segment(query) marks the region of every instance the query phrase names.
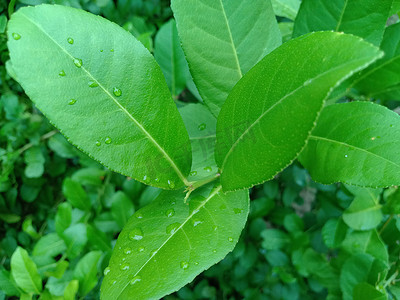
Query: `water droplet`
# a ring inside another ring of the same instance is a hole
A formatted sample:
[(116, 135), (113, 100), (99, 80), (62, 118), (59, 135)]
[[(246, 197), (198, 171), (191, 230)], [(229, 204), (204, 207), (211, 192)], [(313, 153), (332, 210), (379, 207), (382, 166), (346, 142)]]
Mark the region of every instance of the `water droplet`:
[(88, 84), (88, 86), (92, 88), (97, 87), (99, 86), (97, 82), (93, 81), (89, 81)]
[(175, 188), (175, 183), (172, 181), (168, 180), (167, 182), (170, 189), (171, 187), (171, 189)]
[(81, 67), (83, 64), (81, 59), (76, 58), (75, 57), (73, 61), (76, 67), (81, 68)]
[(13, 36), (14, 40), (19, 40), (21, 37), (21, 35), (17, 33), (12, 33), (12, 38)]
[(154, 250), (150, 252), (150, 256), (148, 257), (153, 257), (158, 251), (159, 250)]
[(376, 139), (376, 137), (372, 137), (371, 139), (372, 141)]
[(74, 105), (75, 104), (77, 100), (75, 99), (70, 99), (68, 103), (70, 105)]
[(143, 180), (145, 183), (148, 183), (150, 180), (147, 175), (144, 175)]
[(181, 224), (177, 222), (175, 223), (173, 223), (167, 226), (166, 231), (167, 234), (174, 234)]
[(213, 229), (215, 232), (218, 228), (218, 226), (214, 225), (213, 228)]
[(348, 156), (349, 155), (345, 154), (344, 157), (347, 158)]
[(120, 266), (120, 270), (123, 271), (129, 270), (129, 268), (130, 268), (128, 264), (123, 264)]
[(217, 250), (215, 249), (211, 251), (214, 253), (217, 253)]
[(157, 184), (160, 180), (159, 178), (155, 178), (154, 180)]
[(143, 239), (144, 233), (143, 235), (143, 231), (139, 228), (134, 228), (129, 234), (129, 239), (132, 240), (139, 240)]
[(113, 281), (112, 285), (115, 285), (117, 281), (115, 281), (117, 280)]
[(100, 141), (96, 141), (95, 145), (98, 146), (102, 145), (101, 144), (101, 142)]
[(67, 41), (69, 44), (73, 44), (74, 42), (74, 41), (70, 36), (67, 40)]
[(141, 281), (142, 280), (140, 276), (135, 276), (130, 282), (131, 285), (133, 285)]
[(207, 172), (211, 172), (212, 171), (212, 167), (208, 166), (203, 169)]
[(145, 249), (145, 247), (141, 246), (136, 250), (139, 252), (143, 252)]
[(112, 143), (112, 139), (109, 137), (108, 136), (105, 140), (106, 145), (107, 144), (111, 144)]
[(199, 211), (199, 209), (195, 209), (192, 213), (194, 215), (198, 213)]
[(245, 210), (238, 208), (234, 208), (233, 210), (235, 214), (239, 214), (243, 212)]
[(167, 217), (171, 217), (175, 215), (175, 210), (171, 208), (172, 209), (168, 209), (165, 213), (165, 214)]
[(111, 49), (110, 52), (114, 52), (114, 49)]
[(194, 262), (194, 265), (197, 265), (195, 266), (199, 265), (199, 262)]
[(66, 74), (64, 70), (62, 70), (59, 72), (59, 76), (66, 76)]
[(113, 89), (113, 93), (116, 97), (120, 97), (122, 94), (122, 92), (119, 88), (115, 87)]
[(128, 255), (132, 253), (132, 249), (128, 247), (129, 248), (125, 248), (124, 251), (125, 254)]
[(198, 226), (199, 224), (204, 223), (202, 221), (198, 220), (193, 220), (192, 222), (194, 227)]
[(137, 213), (136, 216), (136, 218), (141, 219), (143, 218), (143, 215), (141, 213)]
[(192, 176), (196, 176), (197, 175), (197, 171), (192, 171), (192, 173), (191, 171), (189, 175)]
[(198, 128), (201, 132), (202, 131), (206, 129), (206, 125), (207, 124), (203, 123), (199, 125)]
[(312, 81), (312, 79), (310, 79), (304, 82), (305, 87), (306, 86), (309, 85)]
[(110, 273), (111, 270), (110, 267), (106, 267), (104, 270), (103, 275), (104, 273), (104, 277), (105, 276)]
[(189, 265), (189, 263), (185, 261), (183, 261), (180, 263), (180, 267), (185, 270), (188, 269)]
[(233, 242), (233, 238), (231, 237), (229, 237), (228, 240), (229, 242)]

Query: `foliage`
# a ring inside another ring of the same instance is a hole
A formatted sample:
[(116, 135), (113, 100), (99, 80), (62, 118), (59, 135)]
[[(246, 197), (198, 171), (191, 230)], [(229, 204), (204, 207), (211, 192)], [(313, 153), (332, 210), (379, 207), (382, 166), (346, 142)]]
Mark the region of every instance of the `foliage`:
[[(246, 1), (173, 0), (170, 8), (168, 1), (120, 0), (69, 0), (40, 2), (27, 0), (0, 2), (0, 202), (1, 236), (0, 299), (67, 299), (230, 299), (400, 299), (399, 272), (400, 203), (399, 120), (397, 109), (399, 25), (387, 21), (400, 8), (398, 1), (367, 1), (360, 10), (357, 1)], [(321, 23), (316, 10), (331, 21)]]

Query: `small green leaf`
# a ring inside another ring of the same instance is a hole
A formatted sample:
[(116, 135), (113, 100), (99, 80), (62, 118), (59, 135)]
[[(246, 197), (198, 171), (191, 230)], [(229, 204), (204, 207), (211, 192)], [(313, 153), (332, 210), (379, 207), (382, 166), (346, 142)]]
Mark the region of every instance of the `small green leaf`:
[(24, 153), (24, 158), (27, 165), (25, 171), (25, 175), (29, 178), (37, 178), (42, 176), (44, 171), (44, 167), (45, 159), (39, 147), (33, 147), (29, 149)]
[(71, 224), (72, 218), (72, 208), (70, 204), (68, 203), (63, 203), (58, 206), (57, 211), (55, 218), (55, 229), (57, 233), (61, 238), (63, 233)]
[(381, 210), (381, 206), (379, 202), (380, 197), (379, 196), (381, 190), (376, 190), (372, 189), (364, 188), (364, 192), (354, 195), (356, 196), (351, 205), (347, 208), (343, 214), (343, 219), (346, 224), (351, 228), (357, 230), (369, 230), (377, 227), (381, 223), (383, 215)]
[(386, 187), (400, 184), (400, 119), (399, 115), (383, 106), (367, 102), (353, 102), (332, 105), (328, 106), (322, 111), (317, 124), (310, 137), (307, 146), (303, 151), (299, 158), (304, 167), (308, 170), (315, 181), (326, 184), (341, 182), (368, 187)]
[(50, 233), (39, 239), (39, 240), (35, 245), (33, 251), (33, 256), (47, 256), (54, 257), (61, 254), (66, 250), (66, 246), (63, 240), (55, 233)]
[(329, 219), (325, 224), (322, 229), (322, 235), (325, 245), (329, 248), (338, 248), (343, 241), (345, 239), (348, 228), (342, 219)]
[(64, 291), (64, 300), (74, 300), (76, 299), (76, 295), (79, 289), (79, 281), (77, 280), (73, 280), (69, 282)]
[[(184, 186), (190, 170), (191, 156), (189, 139), (181, 118), (173, 101), (162, 73), (154, 58), (142, 44), (128, 32), (105, 19), (73, 8), (55, 5), (40, 5), (33, 7), (23, 7), (13, 14), (8, 27), (8, 45), (13, 68), (22, 87), (35, 104), (74, 145), (109, 168), (148, 184), (167, 189), (171, 189), (169, 182), (174, 182), (175, 189)], [(19, 35), (19, 39), (12, 38), (15, 33)]]
[(113, 195), (112, 200), (111, 212), (114, 218), (117, 223), (121, 228), (122, 229), (134, 212), (134, 207), (132, 201), (126, 196), (124, 192), (120, 191), (118, 191)]
[(175, 21), (172, 19), (163, 25), (157, 33), (155, 40), (155, 48), (154, 55), (156, 60), (160, 66), (166, 79), (169, 88), (173, 97), (176, 98), (182, 92), (185, 87), (189, 70), (180, 42)]
[(290, 239), (288, 235), (284, 232), (280, 230), (276, 229), (267, 229), (261, 232), (261, 236), (263, 239), (262, 246), (264, 249), (271, 250), (280, 249), (286, 246), (290, 241)]
[(79, 294), (83, 297), (87, 295), (96, 285), (98, 280), (97, 275), (97, 264), (102, 254), (100, 251), (93, 251), (88, 253), (80, 259), (76, 266), (74, 270), (74, 278), (79, 281)]
[(89, 211), (91, 207), (91, 204), (89, 199), (85, 191), (80, 183), (73, 180), (69, 178), (66, 178), (63, 183), (62, 189), (63, 193), (66, 198), (71, 204), (72, 206), (80, 209), (85, 211)]
[(291, 20), (295, 20), (298, 11), (301, 3), (299, 0), (271, 0), (273, 8), (275, 14), (282, 17), (285, 17)]
[(365, 282), (364, 282), (357, 284), (353, 289), (353, 300), (363, 300), (367, 299), (372, 300), (388, 300), (387, 295), (379, 291), (373, 286), (372, 285)]
[(82, 251), (87, 242), (87, 236), (86, 225), (82, 223), (78, 223), (73, 225), (69, 227), (62, 233), (62, 237), (67, 247), (67, 251), (68, 257), (72, 259), (73, 258), (77, 257)]
[(4, 291), (7, 296), (19, 296), (21, 292), (18, 287), (15, 281), (9, 272), (2, 268), (0, 270), (0, 291)]
[(217, 140), (215, 157), (221, 172), (221, 181), (224, 191), (247, 188), (271, 179), (294, 160), (305, 145), (325, 100), (334, 86), (355, 72), (366, 67), (383, 54), (377, 48), (355, 36), (331, 32), (318, 32), (289, 41), (268, 55), (243, 77), (230, 94), (220, 113), (217, 124)]
[(257, 63), (263, 57), (281, 44), (281, 38), (278, 26), (269, 0), (254, 0), (245, 4), (242, 0), (172, 0), (172, 6), (183, 48), (195, 83), (199, 92), (205, 103), (210, 109), (214, 116), (217, 116), (222, 105), (233, 87), (241, 77)]
[(42, 281), (35, 264), (31, 259), (28, 254), (26, 250), (18, 246), (11, 258), (11, 272), (14, 279), (17, 284), (24, 292), (28, 293), (39, 294), (42, 290)]
[(363, 0), (361, 6), (359, 0), (321, 0), (317, 1), (313, 0), (303, 0), (295, 22), (294, 33), (294, 38), (310, 32), (323, 30), (325, 31), (332, 30), (360, 36), (367, 41), (379, 46), (383, 35), (393, 0)]
[(157, 299), (178, 289), (195, 278), (200, 273), (225, 257), (227, 253), (233, 250), (246, 221), (249, 208), (249, 201), (247, 191), (223, 194), (219, 185), (210, 192), (210, 186), (206, 186), (193, 193), (187, 206), (183, 201), (184, 195), (182, 191), (170, 192), (162, 192), (159, 197), (150, 204), (135, 213), (119, 235), (109, 266), (104, 272), (105, 276), (101, 290), (101, 299)]

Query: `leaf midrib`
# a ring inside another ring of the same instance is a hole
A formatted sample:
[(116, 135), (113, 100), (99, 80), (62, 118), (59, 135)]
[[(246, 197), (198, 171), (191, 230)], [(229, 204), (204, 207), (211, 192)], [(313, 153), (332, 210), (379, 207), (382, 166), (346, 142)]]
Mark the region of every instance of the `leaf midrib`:
[[(161, 248), (165, 246), (168, 242), (177, 232), (181, 230), (186, 223), (202, 208), (221, 190), (222, 186), (220, 185), (204, 200), (203, 201), (187, 218), (163, 243), (162, 245), (155, 250), (153, 255), (150, 256), (147, 260), (132, 277), (133, 278), (138, 275), (143, 268), (155, 257)], [(120, 290), (118, 295), (116, 295), (116, 299), (119, 299), (120, 296), (125, 290), (130, 283), (129, 280), (121, 290)]]
[[(98, 81), (94, 77), (83, 65), (80, 68), (95, 82), (96, 82), (101, 89), (105, 92), (107, 96), (112, 99), (115, 104), (125, 113), (144, 134), (151, 142), (158, 149), (168, 162), (174, 170), (183, 183), (187, 186), (188, 182), (183, 174), (179, 168), (171, 158), (144, 127), (134, 118), (126, 108), (122, 106), (116, 98), (112, 96), (112, 94)], [(22, 12), (19, 13), (27, 20), (39, 29), (44, 34), (57, 46), (67, 55), (73, 60), (76, 58), (74, 57), (45, 31), (44, 28), (32, 20), (26, 15)]]
[[(28, 277), (32, 284), (35, 289), (36, 293), (39, 294), (40, 292), (40, 291), (36, 285), (36, 284), (33, 279), (32, 274), (30, 271), (33, 271), (28, 267), (27, 263), (24, 258), (20, 249), (20, 256), (22, 260), (23, 264), (23, 265), (25, 269), (29, 275)], [(29, 257), (28, 259), (30, 259)]]
[(344, 14), (347, 7), (348, 3), (349, 0), (345, 0), (345, 2), (339, 18), (338, 23), (335, 29), (335, 31), (338, 31), (342, 23)]
[[(269, 108), (258, 117), (242, 134), (232, 145), (231, 147), (227, 153), (221, 166), (221, 173), (222, 173), (225, 165), (228, 158), (236, 147), (237, 145), (243, 138), (254, 126), (258, 124), (263, 117), (278, 105), (282, 103), (285, 99), (291, 96), (304, 87), (304, 83), (298, 87), (287, 94), (281, 98)], [(330, 69), (324, 72), (319, 74), (313, 78), (308, 80), (310, 81), (309, 85), (310, 84), (315, 80), (327, 74), (343, 67), (344, 66), (348, 65), (348, 62), (347, 62), (340, 65)], [(361, 61), (365, 60), (365, 58), (361, 58), (353, 60), (352, 61), (352, 62)], [(341, 80), (337, 81), (341, 83)]]
[(324, 141), (330, 143), (337, 144), (348, 147), (351, 147), (362, 152), (372, 155), (389, 163), (395, 166), (400, 169), (400, 165), (394, 162), (389, 160), (386, 158), (374, 153), (362, 148), (343, 142), (319, 136), (310, 135), (309, 139), (319, 140)]

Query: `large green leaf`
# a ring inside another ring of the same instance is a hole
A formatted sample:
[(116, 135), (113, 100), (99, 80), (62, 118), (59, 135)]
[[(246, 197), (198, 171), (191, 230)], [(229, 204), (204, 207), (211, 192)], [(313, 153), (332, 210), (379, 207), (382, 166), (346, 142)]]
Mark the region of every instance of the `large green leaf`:
[(23, 88), (36, 105), (63, 133), (76, 146), (109, 168), (148, 184), (167, 189), (182, 187), (190, 170), (191, 156), (189, 139), (182, 120), (171, 97), (161, 70), (150, 53), (129, 32), (102, 18), (73, 8), (54, 5), (42, 5), (23, 8), (13, 15), (9, 23), (8, 32), (8, 44), (13, 68)]
[(172, 7), (177, 23), (178, 31), (191, 73), (202, 98), (209, 107), (214, 115), (217, 116), (222, 105), (233, 87), (241, 77), (268, 53), (281, 44), (281, 37), (271, 5), (270, 0), (254, 0), (250, 2), (239, 0), (172, 0)]
[(364, 70), (354, 82), (353, 84), (358, 90), (366, 95), (366, 96), (379, 99), (400, 100), (400, 23), (387, 27), (380, 47), (385, 52), (385, 56), (380, 60), (373, 64), (368, 68)]
[(385, 187), (400, 184), (400, 119), (399, 115), (382, 106), (367, 102), (352, 102), (327, 106), (322, 112), (317, 125), (310, 136), (307, 146), (300, 156), (300, 161), (310, 173), (314, 180), (326, 184), (337, 182), (343, 182), (356, 185), (370, 187)]
[(175, 21), (172, 19), (163, 25), (157, 33), (155, 40), (155, 46), (154, 55), (156, 60), (160, 66), (166, 79), (169, 88), (174, 98), (176, 98), (182, 91), (185, 87), (189, 70), (183, 51), (181, 47)]
[(295, 21), (294, 32), (294, 37), (296, 37), (313, 31), (326, 30), (332, 30), (357, 35), (374, 44), (379, 45), (382, 39), (386, 24), (391, 8), (393, 0), (334, 0), (321, 0), (317, 1), (313, 0), (303, 0)]
[(14, 279), (16, 283), (23, 291), (27, 293), (38, 294), (42, 291), (42, 281), (35, 264), (29, 256), (26, 250), (20, 247), (18, 247), (13, 254), (11, 258), (11, 272)]
[(279, 172), (294, 160), (305, 144), (308, 136), (314, 125), (325, 99), (334, 86), (356, 71), (364, 68), (381, 55), (377, 48), (357, 37), (333, 32), (318, 32), (289, 41), (260, 61), (233, 89), (221, 111), (217, 124), (216, 160), (221, 172), (223, 190), (232, 190), (249, 187), (273, 178)]
[(245, 224), (249, 209), (248, 191), (244, 191), (222, 194), (220, 185), (211, 190), (209, 185), (194, 192), (189, 200), (189, 205), (184, 204), (182, 191), (170, 192), (165, 191), (152, 203), (138, 211), (129, 221), (119, 236), (108, 268), (104, 271), (105, 277), (102, 286), (102, 299), (156, 299), (175, 291), (189, 282), (201, 272), (222, 259), (229, 252), (233, 249)]
[(214, 155), (216, 136), (216, 119), (203, 104), (189, 104), (179, 109), (188, 132), (190, 138), (192, 150), (192, 168), (189, 179), (195, 181), (203, 179), (207, 177), (213, 176), (217, 173), (218, 169), (215, 162)]

